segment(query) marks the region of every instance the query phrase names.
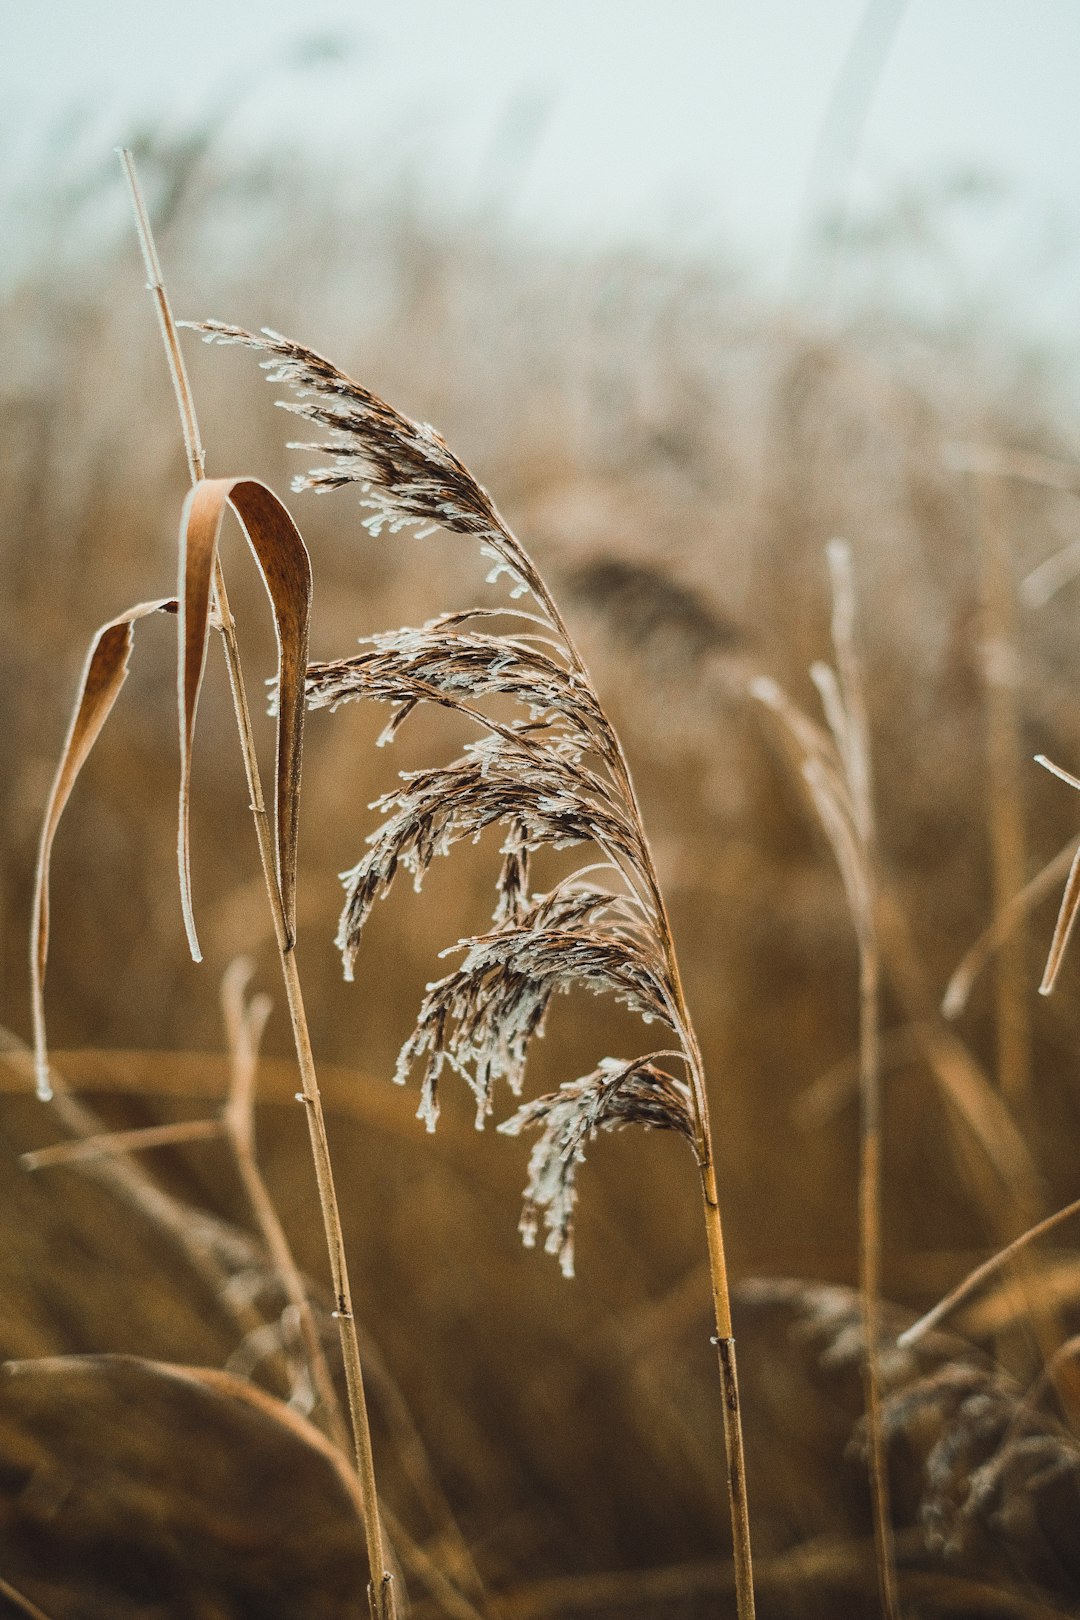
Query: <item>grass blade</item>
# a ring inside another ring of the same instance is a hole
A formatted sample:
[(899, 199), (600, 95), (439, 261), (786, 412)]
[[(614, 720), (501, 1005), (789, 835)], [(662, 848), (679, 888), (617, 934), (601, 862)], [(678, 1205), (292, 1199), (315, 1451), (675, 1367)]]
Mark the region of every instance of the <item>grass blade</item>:
[(134, 623), (156, 611), (175, 612), (178, 604), (172, 598), (141, 603), (100, 628), (93, 639), (82, 673), (77, 699), (46, 809), (40, 841), (33, 896), (31, 943), (31, 986), (37, 1092), (42, 1101), (52, 1096), (49, 1080), (43, 997), (49, 938), (49, 882), (52, 848), (59, 823), (82, 766), (88, 757), (126, 679), (134, 640)]
[(270, 489), (253, 479), (205, 479), (196, 484), (184, 504), (180, 535), (180, 603), (178, 685), (181, 750), (178, 855), (183, 914), (193, 960), (202, 960), (193, 915), (190, 868), (190, 776), (195, 720), (205, 664), (217, 544), (226, 508), (233, 508), (257, 562), (273, 608), (278, 649), (278, 700), (275, 808), (277, 875), (289, 944), (295, 936), (295, 882), (304, 705), (304, 688), (311, 595), (311, 568), (305, 544), (286, 508)]

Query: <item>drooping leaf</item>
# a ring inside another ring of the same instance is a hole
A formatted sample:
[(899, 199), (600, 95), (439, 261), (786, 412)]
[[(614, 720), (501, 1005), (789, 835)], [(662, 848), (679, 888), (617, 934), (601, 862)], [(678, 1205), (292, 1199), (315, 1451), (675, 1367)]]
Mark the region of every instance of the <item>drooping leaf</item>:
[(58, 825), (77, 778), (108, 717), (127, 676), (136, 622), (155, 612), (177, 612), (176, 599), (161, 599), (139, 604), (100, 628), (93, 639), (82, 673), (78, 695), (45, 812), (39, 846), (32, 914), (31, 953), (31, 981), (37, 1091), (44, 1101), (52, 1095), (49, 1080), (43, 997), (49, 938), (49, 881), (52, 849)]
[(288, 511), (270, 489), (254, 479), (206, 479), (194, 486), (185, 503), (180, 527), (180, 604), (178, 685), (181, 750), (178, 853), (182, 906), (192, 957), (201, 960), (191, 897), (189, 816), (192, 743), (206, 655), (218, 539), (227, 506), (234, 510), (257, 562), (273, 608), (278, 649), (278, 701), (275, 806), (277, 875), (288, 940), (293, 938), (295, 926), (295, 876), (304, 707), (304, 687), (311, 594), (311, 569), (306, 547)]

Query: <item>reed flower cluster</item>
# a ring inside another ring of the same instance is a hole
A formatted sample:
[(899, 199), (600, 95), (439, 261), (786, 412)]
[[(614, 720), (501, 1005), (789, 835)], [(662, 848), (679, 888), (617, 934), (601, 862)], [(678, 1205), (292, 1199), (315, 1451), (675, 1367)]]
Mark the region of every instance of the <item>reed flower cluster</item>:
[[(308, 667), (307, 703), (320, 708), (367, 697), (390, 706), (387, 741), (421, 702), (452, 709), (477, 724), (479, 734), (452, 763), (413, 772), (374, 806), (381, 818), (362, 857), (344, 877), (345, 899), (336, 941), (351, 977), (365, 921), (404, 867), (418, 888), (434, 859), (496, 824), (505, 830), (491, 931), (458, 941), (459, 966), (428, 987), (415, 1028), (401, 1052), (395, 1078), (402, 1083), (422, 1064), (420, 1116), (434, 1130), (444, 1069), (462, 1075), (474, 1096), (478, 1127), (492, 1111), (498, 1083), (520, 1096), (530, 1044), (541, 1033), (554, 994), (578, 986), (608, 994), (670, 1034), (663, 1049), (628, 1058), (610, 1056), (549, 1095), (524, 1104), (501, 1128), (511, 1134), (536, 1130), (521, 1227), (526, 1244), (534, 1243), (541, 1218), (547, 1230), (545, 1246), (571, 1275), (577, 1168), (594, 1133), (633, 1124), (677, 1131), (692, 1144), (701, 1176), (724, 1400), (729, 1486), (742, 1620), (754, 1610), (733, 1340), (703, 1065), (681, 985), (671, 928), (625, 754), (557, 605), (535, 564), (484, 489), (434, 429), (405, 417), (315, 352), (280, 335), (209, 322), (198, 327), (210, 342), (247, 346), (260, 352), (270, 381), (290, 390), (280, 405), (325, 430), (321, 442), (296, 446), (329, 459), (295, 480), (294, 488), (326, 491), (357, 484), (371, 535), (447, 531), (473, 538), (491, 563), (488, 584), (506, 578), (511, 602), (452, 612), (428, 622), (366, 639), (356, 657)], [(530, 860), (541, 849), (584, 851), (586, 858), (545, 894), (531, 888)], [(490, 699), (514, 710), (509, 721), (487, 712)]]

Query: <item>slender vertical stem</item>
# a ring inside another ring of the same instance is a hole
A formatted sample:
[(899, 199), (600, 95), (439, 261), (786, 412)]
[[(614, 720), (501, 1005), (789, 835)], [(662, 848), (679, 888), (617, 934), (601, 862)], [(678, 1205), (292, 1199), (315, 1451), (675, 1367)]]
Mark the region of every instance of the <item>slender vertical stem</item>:
[[(669, 914), (659, 881), (637, 794), (620, 738), (604, 715), (619, 781), (635, 822), (673, 1000), (674, 1023), (687, 1054), (698, 1164), (702, 1191), (722, 1399), (727, 1481), (733, 1543), (738, 1620), (756, 1620), (744, 1444), (729, 1285), (715, 1171), (715, 1159), (702, 1056), (686, 1001)], [(573, 658), (584, 674), (584, 665), (554, 604), (548, 604)]]
[(138, 181), (133, 155), (127, 148), (118, 148), (118, 154), (128, 185), (136, 223), (137, 236), (148, 278), (148, 288), (153, 298), (177, 403), (191, 480), (194, 485), (205, 476), (205, 457), (192, 393), (146, 207)]
[(855, 596), (850, 550), (844, 541), (832, 540), (827, 549), (833, 599), (832, 636), (837, 667), (815, 662), (810, 672), (819, 693), (828, 729), (824, 730), (795, 707), (772, 682), (755, 682), (755, 694), (781, 717), (800, 763), (803, 782), (836, 859), (854, 929), (858, 957), (860, 1134), (857, 1203), (859, 1292), (864, 1341), (862, 1363), (869, 1469), (879, 1595), (885, 1620), (895, 1620), (899, 1612), (886, 1457), (880, 1405), (881, 1156), (880, 950), (876, 840), (868, 718), (855, 636)]
[(879, 960), (876, 937), (872, 927), (860, 929), (860, 1158), (858, 1212), (859, 1238), (859, 1281), (864, 1340), (863, 1373), (878, 1585), (882, 1612), (890, 1620), (899, 1614), (889, 1483), (881, 1413), (879, 1364), (881, 1268), (881, 1140), (880, 1107)]
[[(669, 914), (660, 884), (638, 797), (622, 743), (597, 697), (597, 706), (605, 727), (614, 771), (637, 832), (643, 867), (672, 994), (674, 1026), (683, 1043), (688, 1063), (696, 1147), (702, 1191), (723, 1408), (726, 1471), (732, 1531), (738, 1620), (756, 1620), (744, 1445), (728, 1277), (715, 1171), (715, 1160), (702, 1056), (686, 1001)], [(577, 674), (592, 688), (586, 667), (557, 605), (538, 575), (534, 594), (563, 642)]]
[(34, 1603), (6, 1580), (0, 1577), (0, 1592), (20, 1614), (26, 1616), (30, 1620), (49, 1620), (48, 1616)]
[(637, 825), (674, 1003), (675, 1024), (686, 1050), (702, 1193), (723, 1410), (726, 1469), (733, 1544), (738, 1620), (754, 1620), (756, 1610), (754, 1590), (744, 1443), (728, 1276), (716, 1179), (713, 1141), (702, 1057), (686, 1001), (669, 914), (659, 882), (640, 807), (621, 742), (610, 727), (622, 787)]
[(700, 1166), (718, 1358), (721, 1386), (729, 1504), (732, 1525), (736, 1591), (739, 1620), (754, 1620), (755, 1609), (746, 1472), (736, 1358), (722, 1230), (713, 1162), (710, 1155)]
[(859, 968), (859, 1065), (860, 1133), (858, 1209), (860, 1298), (864, 1340), (863, 1377), (879, 1600), (885, 1620), (898, 1620), (899, 1607), (889, 1485), (880, 1403), (881, 1167), (880, 951), (877, 927), (877, 837), (874, 811), (869, 721), (855, 635), (855, 593), (850, 549), (843, 541), (833, 540), (826, 549), (833, 597), (832, 634), (836, 658), (840, 709), (832, 714), (828, 701), (829, 682), (820, 688), (847, 786), (854, 843), (852, 861), (844, 861), (844, 839), (838, 840), (836, 852), (856, 932)]
[[(276, 871), (270, 822), (265, 804), (234, 621), (229, 605), (220, 559), (215, 557), (214, 592), (254, 824), (285, 988), (314, 1162), (344, 1364), (356, 1462), (365, 1508), (365, 1534), (371, 1580), (368, 1591), (372, 1620), (395, 1620), (393, 1578), (387, 1567), (378, 1502), (369, 1419), (337, 1197), (294, 944), (290, 942)], [(205, 461), (192, 395), (153, 239), (130, 151), (119, 154), (130, 186), (141, 247), (158, 314), (181, 418), (192, 484), (204, 477)]]
[(231, 1075), (229, 1096), (220, 1121), (258, 1228), (299, 1326), (314, 1394), (333, 1442), (347, 1455), (351, 1438), (345, 1425), (308, 1292), (274, 1204), (260, 1170), (254, 1147), (254, 1092), (260, 1039), (271, 1004), (265, 996), (246, 1004), (243, 990), (253, 967), (240, 960), (226, 976), (223, 1000), (230, 1045)]
[[(1015, 681), (1015, 632), (1012, 592), (1008, 576), (1007, 505), (1005, 481), (993, 472), (979, 472), (972, 477), (981, 577), (981, 650), (986, 702), (986, 736), (993, 915), (999, 916), (1026, 881), (1025, 830), (1018, 764), (1022, 754)], [(1022, 921), (1001, 946), (995, 966), (996, 1014), (999, 1086), (1011, 1107), (1024, 1108), (1031, 1101), (1030, 1000), (1026, 974), (1026, 929)]]
[[(702, 1057), (685, 999), (666, 902), (660, 890), (647, 841), (648, 872), (659, 914), (661, 936), (676, 1007), (679, 1030), (687, 1050), (698, 1162), (702, 1193), (723, 1411), (726, 1468), (733, 1546), (738, 1620), (753, 1620), (756, 1614), (744, 1445), (728, 1275), (716, 1179), (712, 1133)], [(645, 838), (638, 802), (620, 744), (620, 753), (628, 794)]]

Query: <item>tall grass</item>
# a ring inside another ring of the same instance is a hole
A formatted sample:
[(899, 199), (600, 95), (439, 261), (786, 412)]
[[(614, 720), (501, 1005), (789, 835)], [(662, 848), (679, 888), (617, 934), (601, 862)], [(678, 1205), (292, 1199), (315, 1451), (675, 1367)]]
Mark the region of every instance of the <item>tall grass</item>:
[[(845, 900), (799, 795), (774, 767), (747, 689), (763, 670), (805, 707), (802, 682), (829, 642), (819, 557), (831, 532), (857, 536), (867, 738), (874, 755), (884, 1156), (879, 1283), (887, 1338), (1023, 1229), (1075, 1199), (1072, 1057), (1079, 1028), (1066, 959), (1055, 998), (1033, 997), (1053, 917), (1035, 909), (993, 995), (992, 951), (1026, 907), (1005, 892), (1021, 878), (1048, 902), (1042, 870), (1074, 836), (1069, 793), (1029, 769), (1018, 748), (1075, 766), (1070, 439), (1037, 372), (1002, 383), (976, 349), (894, 323), (823, 336), (797, 315), (762, 309), (743, 287), (656, 262), (530, 265), (481, 227), (447, 240), (398, 207), (345, 219), (303, 181), (283, 210), (302, 208), (312, 252), (290, 281), (284, 231), (234, 175), (235, 219), (259, 282), (214, 267), (215, 161), (203, 155), (164, 243), (184, 308), (239, 308), (277, 328), (303, 330), (417, 418), (437, 420), (501, 496), (513, 532), (525, 532), (629, 760), (718, 1112), (715, 1157), (733, 1275), (777, 1271), (844, 1284), (855, 1279), (859, 1004)], [(344, 1228), (365, 1310), (374, 1443), (391, 1538), (423, 1610), (535, 1613), (650, 1612), (733, 1599), (733, 1568), (715, 1555), (720, 1417), (707, 1378), (706, 1266), (691, 1261), (699, 1216), (677, 1173), (682, 1131), (597, 1141), (575, 1205), (575, 1157), (613, 1073), (596, 1054), (635, 1051), (625, 1008), (560, 997), (530, 1061), (536, 1141), (524, 1230), (573, 1246), (582, 1283), (568, 1287), (510, 1246), (521, 1148), (499, 1137), (477, 1144), (451, 1085), (430, 1152), (385, 1088), (440, 946), (460, 934), (479, 973), (491, 914), (491, 835), (430, 868), (424, 904), (398, 894), (365, 922), (359, 993), (340, 990), (331, 950), (338, 869), (356, 865), (364, 802), (401, 792), (360, 703), (308, 715), (295, 922), (319, 1041)], [(260, 1167), (296, 1265), (267, 1261), (226, 1123), (227, 1065), (117, 1047), (214, 1048), (214, 1000), (185, 964), (174, 893), (160, 879), (174, 859), (175, 744), (160, 725), (173, 678), (156, 613), (142, 623), (130, 680), (70, 803), (53, 852), (49, 1008), (54, 1039), (106, 1048), (56, 1060), (98, 1093), (96, 1121), (57, 1091), (78, 1135), (106, 1140), (54, 1154), (51, 1130), (4, 1098), (5, 1131), (41, 1168), (28, 1184), (0, 1174), (10, 1355), (128, 1346), (158, 1360), (223, 1361), (232, 1341), (243, 1376), (302, 1403), (317, 1341), (332, 1361), (334, 1298), (296, 1278), (322, 1274), (284, 1026), (268, 1023), (256, 1115)], [(128, 246), (102, 251), (79, 282), (41, 272), (0, 310), (13, 358), (1, 403), (7, 446), (0, 496), (27, 548), (7, 555), (2, 719), (13, 765), (0, 790), (8, 913), (27, 916), (34, 840), (77, 663), (69, 626), (116, 615), (119, 577), (150, 599), (168, 563), (184, 466), (163, 406), (160, 352), (131, 332), (137, 290)], [(903, 1613), (1046, 1613), (1072, 1605), (1074, 1573), (1054, 1518), (1073, 1490), (1067, 1423), (1077, 1272), (1064, 1225), (956, 1305), (958, 1323), (993, 1349), (1009, 1386), (980, 1384), (953, 1340), (941, 1379), (893, 1405), (927, 1368), (881, 1348), (882, 1430)], [(798, 1308), (734, 1290), (760, 1613), (881, 1612), (869, 1534), (858, 1299), (845, 1295), (832, 1340), (809, 1334), (823, 1301), (803, 1284)], [(314, 606), (312, 700), (403, 673), (403, 649), (383, 627), (428, 619), (483, 589), (466, 548), (367, 541), (346, 492), (309, 505), (304, 524), (323, 582)], [(191, 794), (194, 911), (208, 964), (251, 950), (264, 976), (276, 960), (273, 917), (252, 871), (228, 690), (208, 669)], [(1017, 476), (993, 542), (1012, 649), (1008, 726), (995, 721), (979, 617), (985, 554), (956, 444), (990, 446), (1004, 466), (1059, 470), (1058, 488)], [(246, 372), (195, 350), (188, 358), (205, 419), (229, 425), (239, 466), (283, 490), (290, 469)], [(475, 738), (477, 720), (415, 709), (394, 743), (408, 771)], [(619, 1071), (636, 1119), (686, 1103), (665, 1041), (649, 1070)], [(435, 630), (479, 679), (491, 638), (521, 640), (505, 617)], [(91, 1283), (142, 1242), (163, 1284), (115, 1272), (127, 1310), (104, 1319)], [(999, 792), (985, 771), (994, 726), (1013, 817), (1023, 822), (1023, 870), (1006, 879)], [(246, 660), (274, 665), (267, 618), (243, 579), (233, 589)], [(945, 1490), (905, 1470), (908, 1444), (933, 1421), (950, 1466)], [(1032, 1112), (1000, 1021), (1027, 988)], [(557, 889), (564, 872), (547, 849), (532, 857), (529, 894)], [(504, 850), (504, 928), (520, 899), (521, 849)], [(23, 969), (8, 934), (12, 1020), (22, 1025)], [(122, 340), (129, 359), (117, 398), (100, 389)], [(53, 1611), (14, 1553), (5, 1578)], [(515, 712), (490, 692), (476, 706), (506, 729)], [(29, 1206), (53, 1240), (46, 1260), (21, 1213)], [(170, 160), (150, 153), (145, 164), (153, 202)], [(1009, 1554), (995, 1555), (995, 1514), (1011, 1514)], [(966, 1001), (939, 1002), (960, 962)], [(24, 1086), (26, 1060), (13, 1051), (3, 1073)], [(409, 679), (436, 675), (418, 644)]]
[[(367, 839), (372, 848), (345, 877), (346, 899), (336, 940), (351, 978), (365, 921), (401, 868), (411, 870), (418, 888), (435, 856), (497, 824), (506, 829), (492, 930), (458, 943), (465, 957), (459, 970), (429, 986), (415, 1030), (403, 1049), (395, 1076), (403, 1082), (417, 1061), (425, 1062), (420, 1116), (433, 1131), (438, 1117), (438, 1081), (444, 1065), (465, 1076), (476, 1098), (478, 1129), (492, 1110), (494, 1084), (503, 1079), (520, 1096), (530, 1042), (542, 1033), (553, 994), (577, 984), (612, 994), (648, 1023), (660, 1020), (677, 1040), (676, 1048), (628, 1060), (604, 1058), (596, 1069), (522, 1109), (500, 1128), (512, 1134), (538, 1127), (521, 1230), (530, 1247), (543, 1218), (548, 1248), (572, 1276), (576, 1169), (596, 1131), (638, 1124), (673, 1130), (691, 1141), (701, 1180), (723, 1407), (739, 1616), (754, 1615), (746, 1476), (730, 1298), (703, 1062), (682, 987), (672, 931), (627, 759), (549, 587), (484, 490), (435, 431), (407, 419), (313, 351), (270, 332), (260, 336), (215, 322), (201, 328), (212, 343), (237, 343), (266, 353), (270, 379), (293, 390), (289, 408), (328, 432), (332, 465), (303, 476), (298, 485), (324, 491), (359, 483), (374, 538), (412, 528), (423, 538), (440, 529), (472, 537), (492, 563), (488, 584), (507, 576), (511, 600), (527, 599), (531, 610), (496, 605), (455, 610), (427, 624), (373, 637), (370, 653), (342, 663), (312, 666), (307, 684), (319, 706), (373, 696), (394, 710), (380, 740), (389, 741), (421, 702), (467, 716), (483, 733), (452, 766), (408, 774), (404, 787), (381, 802), (383, 825)], [(531, 865), (537, 854), (585, 844), (603, 858), (563, 877), (547, 894), (532, 890)], [(490, 699), (510, 700), (521, 712), (510, 722), (496, 720), (482, 706)], [(502, 634), (472, 626), (509, 619)], [(617, 887), (596, 886), (598, 869)]]

